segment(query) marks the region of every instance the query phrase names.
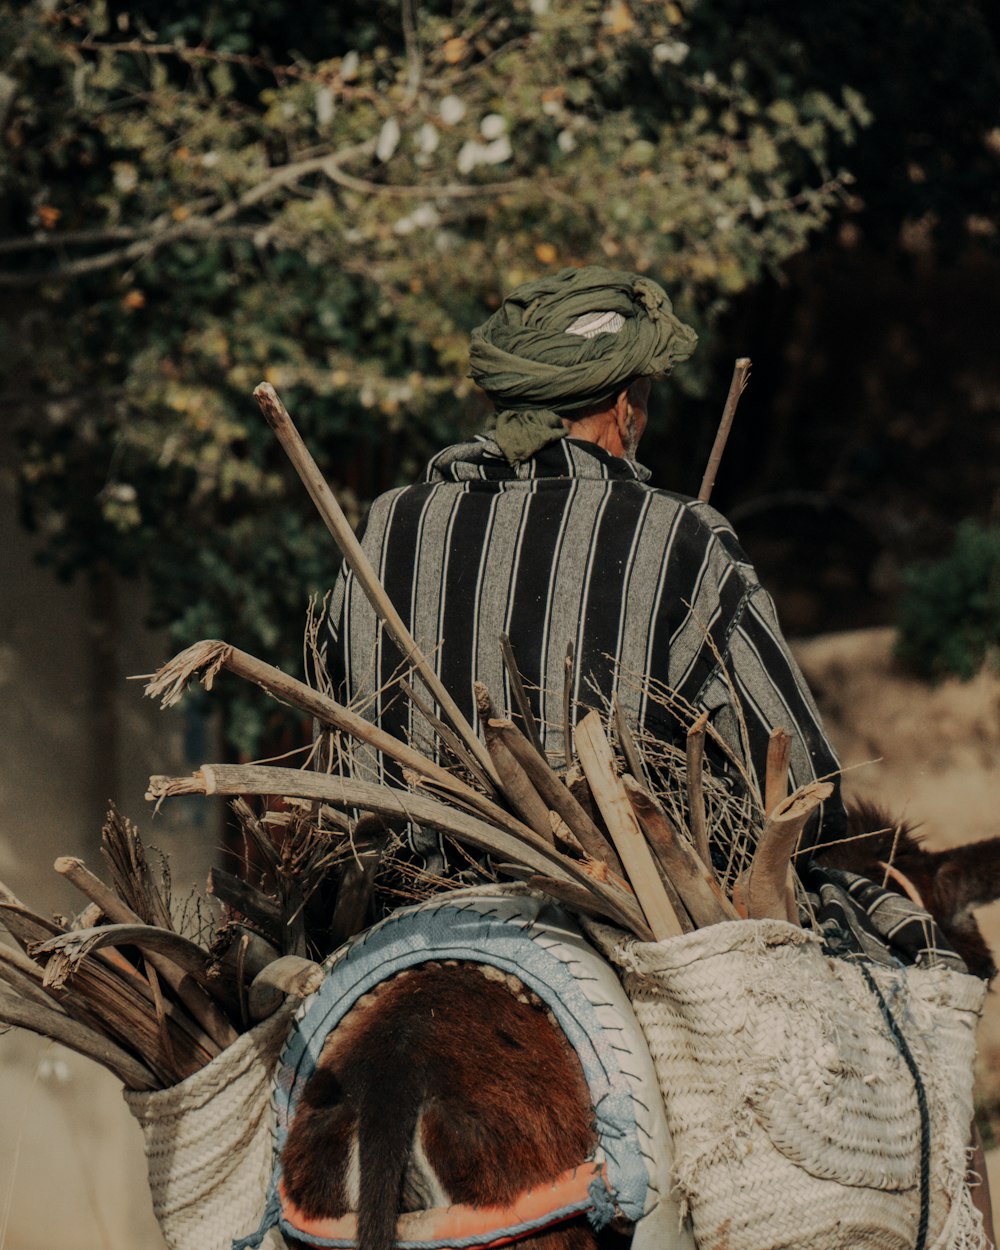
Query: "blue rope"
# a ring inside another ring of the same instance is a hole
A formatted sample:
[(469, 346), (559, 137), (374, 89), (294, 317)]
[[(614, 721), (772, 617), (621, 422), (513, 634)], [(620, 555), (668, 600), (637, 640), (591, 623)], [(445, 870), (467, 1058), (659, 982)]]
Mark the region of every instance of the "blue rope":
[(890, 1010), (877, 984), (864, 964), (859, 962), (858, 966), (877, 1001), (886, 1024), (896, 1046), (914, 1081), (920, 1119), (919, 1219), (916, 1244), (914, 1250), (925, 1250), (929, 1225), (930, 1191), (930, 1116), (924, 1083), (905, 1037)]

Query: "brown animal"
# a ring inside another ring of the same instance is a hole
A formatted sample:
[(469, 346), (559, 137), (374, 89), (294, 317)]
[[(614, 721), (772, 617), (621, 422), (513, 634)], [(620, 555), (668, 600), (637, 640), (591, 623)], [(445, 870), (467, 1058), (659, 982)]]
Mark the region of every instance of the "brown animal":
[[(287, 1194), (309, 1217), (337, 1217), (357, 1210), (359, 1250), (390, 1250), (398, 1213), (457, 1203), (497, 1207), (511, 1202), (521, 1191), (553, 1178), (592, 1155), (596, 1139), (589, 1094), (576, 1054), (540, 1001), (512, 979), (478, 965), (430, 963), (387, 980), (359, 1001), (328, 1040), (317, 1070), (307, 1085), (281, 1157)], [(898, 824), (873, 804), (858, 803), (849, 811), (850, 840), (816, 853), (816, 861), (883, 881), (889, 862), (910, 881), (972, 972), (989, 980), (997, 970), (972, 910), (1000, 895), (1000, 837), (938, 853), (924, 850), (909, 823)], [(525, 1250), (596, 1250), (595, 1234), (582, 1218), (524, 1241)], [(906, 885), (890, 875), (887, 885), (904, 893)]]
[[(397, 1212), (452, 1205), (504, 1206), (530, 1187), (552, 1179), (591, 1156), (596, 1142), (589, 1092), (577, 1056), (543, 1005), (511, 978), (474, 964), (427, 964), (389, 979), (359, 1001), (329, 1038), (318, 1067), (306, 1087), (282, 1156), (285, 1190), (308, 1217), (338, 1216), (357, 1210), (360, 1250), (387, 1250), (394, 1243)], [(595, 1236), (582, 1217), (555, 1230), (522, 1241), (525, 1250), (595, 1250)]]
[(885, 869), (888, 864), (910, 881), (923, 905), (937, 920), (944, 934), (973, 974), (989, 981), (998, 971), (976, 920), (973, 910), (1000, 897), (1000, 836), (937, 852), (925, 850), (911, 822), (897, 820), (876, 804), (859, 800), (848, 807), (848, 839), (828, 849), (816, 848), (815, 859), (819, 864), (856, 872), (901, 893), (907, 893), (904, 883)]

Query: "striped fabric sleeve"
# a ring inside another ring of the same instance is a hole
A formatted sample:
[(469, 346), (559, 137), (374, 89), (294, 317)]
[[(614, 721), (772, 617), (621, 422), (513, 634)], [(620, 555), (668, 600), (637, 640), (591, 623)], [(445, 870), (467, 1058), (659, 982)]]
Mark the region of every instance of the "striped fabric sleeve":
[[(380, 496), (369, 511), (363, 543), (388, 593), (460, 707), (475, 725), (474, 680), (484, 681), (498, 706), (510, 708), (510, 692), (497, 647), (500, 633), (509, 635), (548, 751), (557, 759), (564, 755), (562, 699), (567, 648), (573, 652), (571, 696), (580, 718), (589, 707), (606, 710), (614, 693), (630, 725), (670, 743), (682, 743), (687, 726), (702, 708), (760, 787), (764, 779), (769, 733), (780, 725), (792, 734), (791, 782), (796, 786), (835, 772), (838, 767), (812, 698), (780, 632), (774, 609), (728, 521), (710, 506), (646, 485), (647, 471), (574, 439), (562, 440), (517, 469), (509, 467), (487, 438), (439, 452), (421, 483)], [(330, 670), (338, 683), (338, 698), (360, 700), (360, 710), (390, 732), (431, 751), (435, 742), (390, 684), (401, 660), (351, 576), (340, 575), (331, 605)], [(838, 794), (822, 814), (825, 828), (835, 835), (844, 821)], [(654, 697), (653, 688), (675, 692), (676, 707)]]

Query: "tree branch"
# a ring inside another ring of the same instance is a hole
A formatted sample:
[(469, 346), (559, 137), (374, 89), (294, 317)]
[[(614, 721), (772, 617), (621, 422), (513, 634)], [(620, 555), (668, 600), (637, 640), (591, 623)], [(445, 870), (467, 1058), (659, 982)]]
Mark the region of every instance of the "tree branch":
[[(0, 289), (29, 288), (48, 281), (79, 277), (119, 265), (144, 261), (166, 246), (183, 240), (217, 238), (269, 238), (281, 228), (278, 222), (229, 226), (237, 216), (282, 190), (293, 188), (305, 178), (317, 173), (347, 189), (365, 194), (398, 198), (411, 197), (461, 199), (487, 198), (530, 189), (542, 192), (530, 179), (478, 184), (385, 184), (349, 174), (339, 162), (372, 155), (376, 140), (368, 140), (335, 153), (325, 153), (276, 167), (266, 177), (209, 215), (193, 215), (180, 221), (162, 214), (145, 231), (122, 229), (113, 236), (134, 239), (125, 246), (35, 272), (0, 271)], [(76, 232), (67, 236), (52, 235), (51, 239), (13, 240), (0, 244), (0, 253), (82, 244), (110, 236), (112, 232)]]

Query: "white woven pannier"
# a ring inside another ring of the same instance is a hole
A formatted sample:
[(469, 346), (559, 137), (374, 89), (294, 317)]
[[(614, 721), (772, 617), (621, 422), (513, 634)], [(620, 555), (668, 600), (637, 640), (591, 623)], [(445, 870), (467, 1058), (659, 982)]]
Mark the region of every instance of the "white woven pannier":
[[(256, 1229), (272, 1168), (273, 1130), (272, 1088), (275, 1064), (288, 1033), (294, 1008), (286, 1005), (271, 1017), (244, 1034), (206, 1066), (175, 1086), (149, 1093), (124, 1091), (125, 1102), (143, 1130), (153, 1208), (169, 1250), (231, 1250), (233, 1239)], [(268, 1250), (283, 1250), (284, 1242), (273, 1232), (264, 1244)]]
[(927, 1224), (924, 1244), (932, 1250), (982, 1250), (987, 1244), (966, 1184), (976, 1027), (986, 988), (977, 978), (938, 968), (888, 968), (827, 957), (816, 937), (781, 921), (738, 921), (715, 925), (669, 941), (642, 944), (596, 923), (587, 927), (618, 969), (652, 1053), (675, 1146), (675, 1190), (690, 1209), (699, 1250), (911, 1250), (921, 1245), (921, 1215)]

